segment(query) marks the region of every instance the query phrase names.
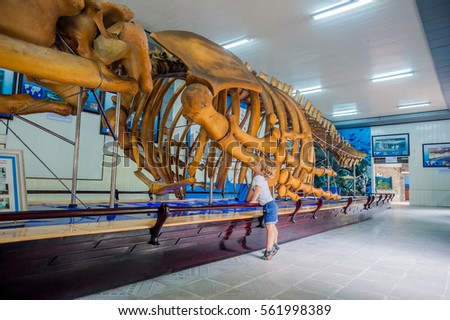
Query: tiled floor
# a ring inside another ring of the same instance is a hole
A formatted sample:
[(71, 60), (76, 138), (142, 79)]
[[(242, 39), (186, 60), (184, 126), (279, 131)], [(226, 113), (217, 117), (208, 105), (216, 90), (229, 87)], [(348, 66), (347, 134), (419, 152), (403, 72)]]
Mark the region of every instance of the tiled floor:
[(88, 296), (81, 299), (234, 299), (379, 299), (426, 300), (450, 299), (450, 208), (413, 207), (393, 204), (392, 208), (370, 220), (288, 243), (283, 244), (278, 254), (270, 261), (261, 260), (259, 251), (234, 258), (209, 264)]

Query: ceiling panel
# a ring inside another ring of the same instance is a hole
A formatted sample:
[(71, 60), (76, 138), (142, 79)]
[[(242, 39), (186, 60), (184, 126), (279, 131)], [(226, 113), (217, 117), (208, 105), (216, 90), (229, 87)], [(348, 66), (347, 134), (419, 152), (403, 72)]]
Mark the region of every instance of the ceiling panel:
[(417, 0), (417, 5), (424, 29), (435, 65), (436, 70), (447, 105), (450, 109), (450, 1), (446, 0)]

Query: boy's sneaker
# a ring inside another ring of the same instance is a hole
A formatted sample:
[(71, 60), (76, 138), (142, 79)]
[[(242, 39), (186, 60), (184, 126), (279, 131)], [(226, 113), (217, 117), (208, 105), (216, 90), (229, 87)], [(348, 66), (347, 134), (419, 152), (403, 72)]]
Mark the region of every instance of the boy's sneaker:
[[(280, 246), (278, 244), (274, 244), (273, 247), (272, 251), (276, 251), (275, 252), (273, 255), (274, 255), (280, 250)], [(267, 250), (268, 249), (263, 249), (265, 250), (262, 250), (263, 255)]]
[(267, 248), (264, 252), (264, 255), (262, 257), (263, 260), (271, 260), (273, 256), (277, 253), (277, 251), (273, 249), (271, 250), (267, 250)]

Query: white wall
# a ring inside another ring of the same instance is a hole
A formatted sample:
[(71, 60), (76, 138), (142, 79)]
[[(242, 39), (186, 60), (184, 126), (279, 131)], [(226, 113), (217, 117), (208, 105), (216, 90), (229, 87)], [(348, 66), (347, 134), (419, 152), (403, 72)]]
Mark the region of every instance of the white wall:
[(450, 142), (450, 120), (445, 120), (441, 121), (437, 121), (386, 126), (371, 127), (371, 135), (381, 135), (403, 133), (409, 133), (410, 143), (409, 171), (410, 173), (410, 205), (436, 206), (441, 206), (450, 207), (450, 168), (424, 168), (422, 156), (422, 144), (427, 143), (437, 143)]
[[(13, 131), (27, 144), (62, 181), (71, 190), (73, 164), (73, 146), (16, 118), (9, 122), (10, 130), (6, 131), (5, 126), (0, 124), (1, 143), (5, 143), (7, 149), (19, 149), (24, 151), (24, 156), (26, 184), (28, 190), (67, 190), (36, 158), (12, 132)], [(104, 162), (111, 163), (111, 157), (105, 154), (104, 145), (112, 142), (112, 138), (100, 134), (100, 115), (83, 112), (82, 115), (78, 177), (79, 177), (77, 190), (110, 190), (110, 167), (104, 166)], [(146, 191), (147, 187), (133, 175), (137, 167), (130, 159), (121, 157), (117, 173), (117, 189), (121, 191)], [(27, 115), (26, 118), (63, 136), (73, 141), (75, 130), (75, 117), (69, 116), (69, 122), (48, 119), (48, 114)], [(28, 202), (48, 203), (49, 202), (70, 203), (70, 194), (59, 195), (48, 194), (46, 195), (28, 195)], [(96, 201), (109, 202), (109, 194), (94, 195), (86, 194), (79, 194), (81, 201)], [(149, 199), (145, 193), (141, 195), (121, 195), (121, 200), (134, 199)], [(113, 149), (110, 145), (109, 152)]]
[[(450, 168), (423, 168), (422, 161), (422, 143), (435, 143), (450, 142), (450, 120), (430, 122), (376, 127), (371, 128), (372, 135), (379, 135), (403, 133), (409, 133), (411, 154), (409, 159), (410, 171), (410, 203), (414, 205), (437, 206), (445, 206), (450, 207)], [(100, 122), (100, 116), (83, 112), (80, 148), (80, 160), (78, 190), (110, 190), (110, 168), (102, 165), (103, 161), (110, 161), (110, 157), (104, 154), (103, 145), (113, 140), (109, 137), (99, 134)], [(10, 128), (20, 136), (63, 180), (70, 189), (72, 171), (73, 147), (60, 141), (52, 136), (14, 118), (10, 123)], [(45, 189), (56, 190), (64, 190), (63, 186), (59, 183), (9, 131), (5, 137), (5, 127), (1, 125), (0, 132), (2, 143), (5, 142), (8, 149), (24, 149), (25, 172), (27, 179), (26, 183), (29, 190)], [(118, 168), (117, 189), (124, 191), (143, 191), (147, 190), (146, 186), (133, 175), (136, 168), (135, 163), (126, 158), (122, 158)], [(74, 135), (75, 118), (70, 123), (48, 119), (46, 114), (41, 114), (26, 117), (72, 140)], [(29, 201), (49, 202), (54, 201), (70, 203), (70, 195), (28, 195)], [(80, 200), (85, 201), (97, 200), (105, 202), (109, 201), (109, 195), (89, 195), (79, 194)], [(148, 199), (147, 195), (123, 195), (120, 200), (137, 199)]]

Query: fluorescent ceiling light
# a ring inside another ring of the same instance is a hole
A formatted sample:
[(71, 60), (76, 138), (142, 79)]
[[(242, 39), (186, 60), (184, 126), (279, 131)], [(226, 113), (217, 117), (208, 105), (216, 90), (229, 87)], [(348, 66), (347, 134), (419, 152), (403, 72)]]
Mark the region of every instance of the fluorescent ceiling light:
[(399, 105), (398, 108), (401, 109), (414, 108), (419, 107), (423, 107), (428, 106), (432, 103), (428, 102), (420, 102), (422, 103), (407, 104), (403, 105)]
[(222, 44), (222, 47), (226, 49), (228, 49), (245, 44), (249, 42), (250, 42), (250, 38), (246, 37), (245, 38), (237, 39), (239, 40), (234, 40), (230, 42)]
[(346, 116), (350, 115), (354, 115), (358, 113), (357, 111), (356, 104), (352, 103), (348, 103), (350, 104), (343, 104), (336, 106), (334, 106), (338, 109), (335, 111), (333, 111), (332, 116), (335, 117)]
[(297, 90), (301, 93), (299, 94), (310, 94), (320, 92), (324, 91), (322, 90), (324, 89), (320, 86), (317, 86), (313, 87), (307, 88), (299, 90)]
[(339, 113), (333, 113), (332, 116), (335, 117), (347, 116), (352, 115), (356, 115), (357, 113), (356, 109), (355, 111), (350, 111)]
[(324, 18), (344, 12), (358, 7), (366, 4), (372, 2), (372, 0), (354, 0), (352, 1), (348, 1), (342, 2), (337, 5), (320, 11), (312, 15), (313, 20), (318, 20)]
[(415, 73), (410, 71), (406, 72), (404, 71), (401, 71), (397, 72), (391, 73), (375, 76), (376, 77), (372, 78), (372, 82), (379, 82), (384, 81), (397, 79), (407, 77), (413, 76), (414, 74)]

